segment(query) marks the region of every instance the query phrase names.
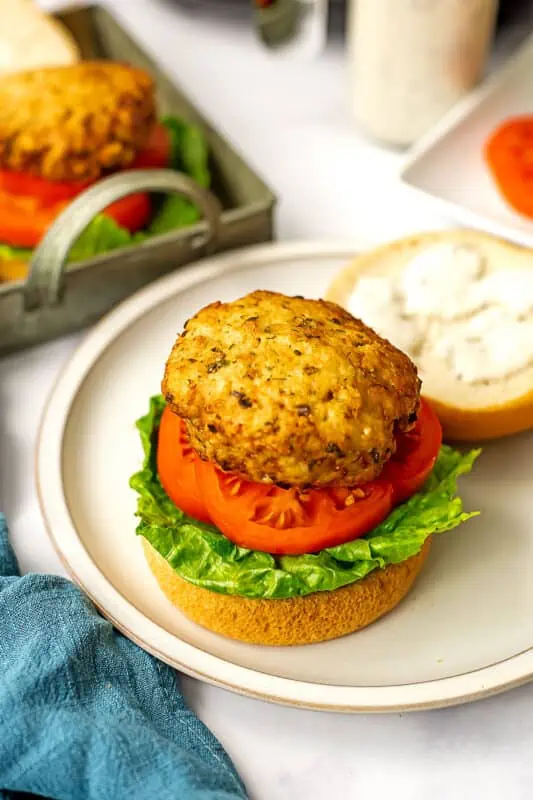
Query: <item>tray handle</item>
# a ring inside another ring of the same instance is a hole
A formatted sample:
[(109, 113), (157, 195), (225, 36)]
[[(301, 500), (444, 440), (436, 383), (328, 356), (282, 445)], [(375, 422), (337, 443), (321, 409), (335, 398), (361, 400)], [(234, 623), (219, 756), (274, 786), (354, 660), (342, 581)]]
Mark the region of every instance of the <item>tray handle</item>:
[(182, 194), (198, 206), (203, 216), (205, 232), (194, 246), (206, 253), (210, 251), (217, 239), (221, 210), (220, 202), (212, 193), (201, 187), (186, 175), (167, 169), (154, 170), (134, 170), (117, 174), (102, 180), (79, 195), (58, 217), (50, 227), (32, 257), (28, 276), (23, 289), (24, 310), (33, 310), (42, 306), (52, 306), (60, 300), (65, 264), (70, 248), (94, 217), (109, 205), (123, 197), (136, 192), (145, 191)]

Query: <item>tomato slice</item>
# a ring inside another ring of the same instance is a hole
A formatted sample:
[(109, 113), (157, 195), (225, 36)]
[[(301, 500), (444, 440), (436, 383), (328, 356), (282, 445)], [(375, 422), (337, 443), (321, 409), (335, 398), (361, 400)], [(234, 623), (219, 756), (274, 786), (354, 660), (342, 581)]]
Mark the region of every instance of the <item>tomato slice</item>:
[(0, 241), (9, 245), (20, 247), (34, 247), (39, 243), (49, 226), (66, 205), (68, 201), (59, 202), (52, 206), (44, 207), (36, 197), (8, 194), (0, 190)]
[(422, 398), (417, 423), (411, 431), (397, 435), (396, 441), (397, 447), (395, 453), (385, 466), (380, 476), (382, 480), (392, 483), (395, 504), (403, 502), (419, 490), (427, 479), (433, 468), (442, 443), (442, 429), (438, 418), (435, 412), (426, 400)]
[(434, 466), (442, 441), (442, 430), (437, 416), (427, 401), (422, 398), (418, 420), (412, 431), (398, 436), (396, 453), (387, 464), (378, 480), (355, 488), (335, 488), (315, 490), (283, 489), (275, 486), (247, 481), (234, 474), (223, 472), (211, 462), (205, 462), (198, 458), (189, 444), (184, 423), (167, 408), (163, 413), (159, 435), (158, 454), (158, 469), (162, 483), (168, 495), (179, 508), (197, 519), (213, 522), (228, 539), (243, 547), (280, 555), (312, 553), (364, 536), (386, 518), (394, 505), (401, 503), (421, 488)]
[(115, 202), (106, 208), (102, 213), (107, 216), (112, 218), (117, 224), (125, 228), (131, 233), (140, 230), (146, 225), (150, 218), (151, 214), (151, 204), (149, 195), (145, 193), (139, 193), (126, 196)]
[(230, 540), (243, 547), (275, 554), (297, 554), (317, 552), (328, 547), (332, 547), (362, 536), (371, 530), (388, 515), (392, 507), (392, 487), (386, 482), (378, 481), (357, 489), (313, 490), (303, 492), (293, 488), (285, 489), (270, 485), (248, 482), (233, 474), (224, 473), (212, 464), (198, 459), (195, 464), (198, 480), (207, 510), (212, 521)]
[[(37, 246), (54, 220), (68, 204), (69, 200), (62, 200), (48, 206), (34, 196), (11, 194), (0, 190), (0, 241), (11, 246), (30, 248)], [(131, 232), (141, 229), (148, 221), (151, 213), (150, 198), (145, 193), (129, 195), (114, 203), (103, 212)]]
[(53, 205), (58, 202), (70, 200), (74, 198), (90, 185), (94, 181), (84, 181), (62, 182), (50, 181), (27, 173), (5, 170), (0, 170), (0, 191), (8, 194), (33, 197), (43, 205)]
[(510, 118), (502, 124), (490, 135), (485, 145), (485, 157), (494, 179), (502, 195), (515, 210), (528, 217), (533, 218), (533, 115)]
[(139, 153), (134, 161), (128, 169), (153, 168), (163, 168), (171, 165), (172, 155), (172, 147), (170, 135), (168, 130), (162, 123), (157, 123), (153, 128), (149, 139), (144, 149)]
[(168, 406), (164, 409), (161, 419), (158, 438), (157, 457), (157, 469), (162, 484), (167, 494), (177, 507), (187, 514), (201, 521), (210, 522), (209, 516), (202, 499), (195, 469), (195, 462), (200, 460), (189, 443), (183, 421), (170, 410)]

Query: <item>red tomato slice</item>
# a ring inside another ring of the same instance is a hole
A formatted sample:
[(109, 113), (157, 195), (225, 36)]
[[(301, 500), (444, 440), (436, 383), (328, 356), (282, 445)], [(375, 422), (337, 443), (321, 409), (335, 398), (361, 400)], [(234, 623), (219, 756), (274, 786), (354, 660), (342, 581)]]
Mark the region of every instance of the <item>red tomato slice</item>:
[(212, 521), (230, 540), (243, 547), (275, 554), (297, 554), (317, 552), (328, 547), (332, 547), (362, 536), (371, 530), (387, 516), (392, 507), (392, 486), (382, 481), (367, 484), (359, 489), (313, 490), (305, 492), (249, 482), (229, 473), (224, 473), (210, 463), (197, 459), (196, 466), (198, 480), (207, 510)]
[(168, 406), (164, 409), (161, 419), (158, 438), (157, 457), (157, 469), (162, 484), (167, 494), (177, 507), (187, 514), (201, 521), (210, 522), (209, 516), (202, 499), (195, 469), (195, 462), (199, 460), (192, 447), (190, 446), (183, 421), (170, 410)]
[(418, 419), (414, 428), (409, 432), (398, 435), (396, 452), (383, 469), (380, 478), (393, 484), (394, 504), (403, 502), (419, 490), (427, 479), (432, 470), (438, 455), (442, 442), (442, 430), (438, 417), (426, 400), (422, 399)]
[[(33, 248), (39, 243), (54, 220), (68, 204), (68, 200), (60, 201), (48, 206), (34, 196), (10, 194), (0, 190), (0, 241), (11, 246)], [(110, 206), (103, 212), (131, 232), (141, 229), (148, 221), (151, 213), (150, 198), (145, 194), (135, 194), (123, 198)]]
[(151, 206), (149, 194), (143, 193), (137, 193), (124, 197), (107, 207), (102, 213), (107, 216), (112, 218), (119, 225), (125, 228), (131, 233), (140, 230), (146, 225), (150, 218), (151, 214)]
[(495, 181), (502, 195), (515, 210), (528, 217), (533, 218), (533, 115), (527, 115), (509, 119), (505, 121), (490, 135), (485, 144), (485, 159)]
[(34, 198), (39, 201), (41, 205), (53, 205), (58, 202), (71, 200), (95, 181), (84, 181), (62, 182), (50, 181), (27, 173), (4, 170), (0, 170), (0, 191), (9, 194), (27, 196)]
[(13, 246), (32, 248), (37, 245), (54, 219), (69, 202), (63, 201), (48, 207), (43, 206), (37, 198), (29, 196), (7, 194), (6, 192), (0, 191), (0, 241)]
[(172, 152), (171, 140), (170, 135), (166, 127), (162, 123), (157, 123), (153, 128), (149, 139), (144, 149), (138, 155), (129, 168), (129, 169), (152, 168), (163, 168), (169, 166), (171, 162)]
[(195, 518), (213, 522), (230, 540), (243, 547), (275, 554), (293, 554), (312, 553), (359, 538), (374, 529), (389, 513), (393, 506), (404, 501), (421, 488), (434, 466), (442, 441), (442, 430), (437, 416), (427, 401), (422, 400), (418, 420), (412, 431), (398, 436), (396, 453), (385, 467), (379, 480), (352, 489), (340, 488), (302, 491), (246, 481), (235, 474), (223, 472), (210, 462), (201, 461), (190, 447), (183, 422), (167, 408), (163, 414), (159, 436), (158, 455), (158, 469), (162, 483), (169, 496), (177, 506)]

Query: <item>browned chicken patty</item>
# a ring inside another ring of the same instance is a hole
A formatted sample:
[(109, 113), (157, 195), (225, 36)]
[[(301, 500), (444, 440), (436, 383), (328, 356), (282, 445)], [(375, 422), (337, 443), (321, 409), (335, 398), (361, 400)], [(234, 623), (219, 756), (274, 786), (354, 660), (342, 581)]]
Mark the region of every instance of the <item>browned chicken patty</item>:
[(3, 77), (0, 83), (0, 167), (30, 173), (51, 180), (62, 181), (96, 179), (109, 170), (128, 166), (145, 144), (156, 118), (153, 80), (143, 71), (123, 64), (103, 61), (90, 61), (73, 65), (32, 70)]
[(201, 457), (252, 481), (302, 487), (349, 486), (375, 479), (394, 450), (395, 431), (408, 429), (415, 421), (419, 405), (420, 382), (414, 364), (401, 352), (335, 303), (286, 296), (258, 290), (234, 302), (210, 304), (190, 319), (177, 339), (168, 360), (162, 386), (168, 404), (186, 423), (192, 445)]

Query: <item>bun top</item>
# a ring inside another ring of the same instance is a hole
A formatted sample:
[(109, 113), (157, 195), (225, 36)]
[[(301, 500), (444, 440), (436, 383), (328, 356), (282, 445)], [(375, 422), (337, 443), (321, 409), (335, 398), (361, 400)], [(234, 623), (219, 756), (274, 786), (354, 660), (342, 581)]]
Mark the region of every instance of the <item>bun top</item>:
[(328, 298), (354, 311), (358, 309), (363, 320), (398, 346), (404, 346), (417, 365), (423, 382), (423, 393), (436, 407), (447, 439), (473, 441), (498, 437), (533, 427), (533, 256), (531, 250), (480, 231), (461, 229), (418, 234), (363, 253), (336, 276), (327, 294)]
[(58, 21), (44, 12), (30, 0), (3, 0), (0, 4), (0, 76), (24, 70), (43, 67), (73, 64), (81, 59), (78, 46), (68, 30)]

